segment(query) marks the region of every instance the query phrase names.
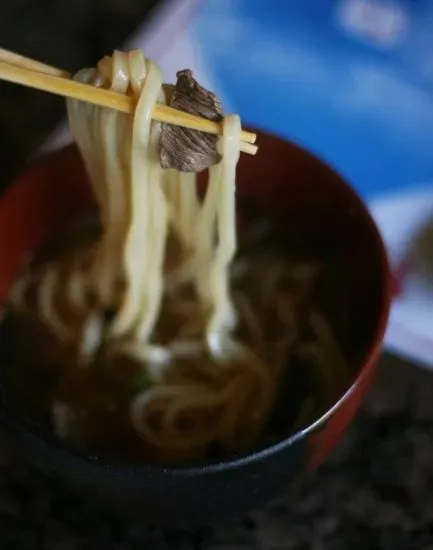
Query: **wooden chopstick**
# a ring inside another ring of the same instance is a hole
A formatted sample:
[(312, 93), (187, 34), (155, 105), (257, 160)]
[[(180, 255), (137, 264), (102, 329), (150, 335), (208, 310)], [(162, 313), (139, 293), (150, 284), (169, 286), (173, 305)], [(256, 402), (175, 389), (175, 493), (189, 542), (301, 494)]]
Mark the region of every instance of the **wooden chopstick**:
[[(132, 97), (109, 90), (105, 90), (72, 80), (67, 72), (61, 70), (9, 51), (0, 48), (0, 79), (49, 92), (66, 97), (70, 97), (128, 113), (134, 113), (135, 103)], [(168, 106), (157, 104), (153, 112), (153, 119), (159, 121), (211, 133), (221, 133), (221, 125), (212, 121), (183, 112)], [(242, 130), (240, 146), (241, 151), (254, 155), (258, 148), (254, 144), (257, 135)]]
[(48, 74), (59, 77), (67, 78), (71, 77), (70, 73), (49, 65), (3, 48), (0, 48), (0, 61), (4, 62), (38, 72)]

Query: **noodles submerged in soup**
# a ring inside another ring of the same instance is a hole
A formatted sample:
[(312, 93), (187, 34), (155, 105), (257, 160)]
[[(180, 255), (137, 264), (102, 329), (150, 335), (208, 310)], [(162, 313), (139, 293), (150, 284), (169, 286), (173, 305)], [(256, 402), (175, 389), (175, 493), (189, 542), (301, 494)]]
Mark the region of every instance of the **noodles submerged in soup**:
[[(137, 50), (104, 58), (95, 69), (83, 69), (74, 79), (134, 96), (137, 102), (134, 116), (68, 99), (69, 126), (86, 165), (99, 213), (99, 226), (80, 227), (33, 262), (15, 284), (10, 297), (10, 309), (36, 361), (25, 360), (27, 385), (32, 375), (37, 381), (27, 396), (28, 402), (37, 402), (38, 411), (49, 414), (56, 435), (83, 447), (152, 460), (180, 460), (201, 458), (211, 452), (234, 453), (249, 448), (262, 432), (277, 401), (279, 380), (293, 357), (326, 371), (329, 365), (340, 370), (342, 380), (347, 381), (347, 368), (332, 331), (312, 299), (321, 266), (293, 261), (279, 250), (264, 252), (261, 245), (254, 247), (254, 230), (262, 238), (269, 229), (257, 227), (247, 232), (236, 256), (235, 178), (241, 127), (237, 114), (223, 117), (223, 135), (216, 141), (205, 194), (199, 194), (195, 173), (161, 167), (161, 133), (167, 129), (150, 119), (155, 103), (169, 103), (174, 88), (163, 87), (160, 69)], [(200, 133), (189, 131), (183, 166), (194, 166), (192, 152)]]

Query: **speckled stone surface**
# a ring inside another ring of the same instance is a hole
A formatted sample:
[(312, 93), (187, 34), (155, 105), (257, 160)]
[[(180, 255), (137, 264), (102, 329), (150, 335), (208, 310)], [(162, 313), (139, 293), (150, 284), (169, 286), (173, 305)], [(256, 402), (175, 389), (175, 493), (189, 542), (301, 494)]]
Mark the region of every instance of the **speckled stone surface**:
[(73, 498), (57, 487), (26, 468), (16, 457), (10, 445), (4, 439), (0, 477), (0, 545), (2, 550), (48, 549), (53, 550), (152, 550), (165, 549), (218, 550), (428, 550), (433, 549), (433, 374), (386, 356), (382, 361), (379, 374), (362, 411), (332, 458), (311, 478), (298, 480), (277, 500), (246, 518), (210, 526), (199, 532), (167, 532), (147, 529), (144, 524), (124, 522), (103, 513), (95, 503)]

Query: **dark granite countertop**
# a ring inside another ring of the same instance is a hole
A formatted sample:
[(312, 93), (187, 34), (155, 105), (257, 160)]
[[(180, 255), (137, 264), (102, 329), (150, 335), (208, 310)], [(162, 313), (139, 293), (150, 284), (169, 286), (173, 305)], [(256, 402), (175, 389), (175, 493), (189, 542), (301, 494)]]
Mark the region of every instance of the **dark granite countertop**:
[[(211, 526), (201, 533), (165, 533), (147, 530), (143, 525), (125, 523), (105, 515), (93, 503), (76, 501), (54, 485), (27, 469), (15, 455), (4, 437), (0, 439), (0, 550), (87, 550), (102, 550), (178, 548), (283, 550), (336, 550), (340, 549), (385, 550), (433, 550), (433, 375), (390, 357), (384, 357), (378, 378), (365, 406), (334, 456), (311, 479), (298, 481), (279, 499), (266, 508), (241, 521)], [(0, 46), (12, 49), (69, 70), (92, 63), (104, 53), (119, 45), (156, 2), (151, 0), (3, 0), (0, 5)], [(22, 166), (27, 155), (37, 146), (62, 116), (62, 100), (49, 95), (0, 83), (0, 144), (3, 154), (0, 187), (5, 185)]]

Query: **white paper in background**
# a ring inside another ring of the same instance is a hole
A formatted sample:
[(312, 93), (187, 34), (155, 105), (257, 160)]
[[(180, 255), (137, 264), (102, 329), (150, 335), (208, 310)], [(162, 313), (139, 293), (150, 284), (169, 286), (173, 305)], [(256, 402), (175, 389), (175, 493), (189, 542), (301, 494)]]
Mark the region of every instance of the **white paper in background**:
[[(415, 184), (421, 179), (396, 165), (393, 174), (390, 168), (398, 157), (383, 148), (384, 163), (371, 159), (372, 171), (368, 163), (379, 145), (404, 133), (400, 147), (407, 142), (408, 150), (415, 150), (425, 137), (418, 137), (416, 123), (412, 124), (414, 105), (410, 98), (421, 94), (428, 103), (424, 92), (398, 75), (371, 59), (370, 51), (360, 52), (367, 57), (365, 64), (359, 54), (348, 53), (341, 41), (345, 37), (387, 52), (402, 42), (411, 24), (409, 14), (394, 0), (325, 0), (321, 6), (333, 4), (332, 17), (334, 27), (329, 32), (329, 43), (321, 43), (314, 49), (314, 40), (326, 40), (326, 31), (322, 33), (320, 25), (327, 13), (309, 12), (305, 21), (300, 15), (302, 4), (277, 1), (272, 5), (264, 0), (239, 0), (235, 3), (225, 0), (171, 0), (162, 6), (153, 20), (146, 24), (128, 43), (127, 47), (138, 47), (161, 65), (167, 82), (174, 81), (177, 70), (190, 67), (202, 84), (222, 97), (225, 111), (246, 113), (250, 122), (290, 137), (317, 152), (345, 175), (352, 169), (349, 177), (368, 202), (386, 243), (393, 266), (399, 266), (406, 258), (414, 237), (428, 220), (433, 218), (433, 183)], [(394, 303), (385, 342), (389, 349), (426, 367), (433, 368), (433, 290), (412, 272), (402, 283), (402, 292)], [(332, 74), (329, 89), (319, 82), (309, 83), (307, 95), (298, 76), (292, 74), (286, 53), (294, 50), (321, 69), (314, 75)], [(268, 67), (284, 63), (283, 67), (266, 77), (278, 81), (267, 88), (272, 94), (280, 93), (278, 100), (244, 83), (244, 73), (260, 79), (258, 67), (264, 63)], [(377, 87), (384, 83), (389, 87), (390, 78), (395, 85), (384, 96), (399, 106), (403, 119), (398, 121), (394, 112), (392, 119), (393, 132), (387, 127), (388, 119), (383, 118), (388, 110), (376, 104), (381, 95), (376, 93)], [(37, 153), (55, 149), (71, 140), (64, 124)], [(273, 29), (266, 19), (272, 9), (293, 12), (293, 18), (284, 13), (273, 17), (281, 28), (285, 16), (298, 34)], [(218, 36), (229, 36), (234, 29), (232, 51), (227, 40), (222, 44), (215, 43), (215, 35), (209, 36), (213, 25), (218, 27)], [(310, 112), (326, 118), (322, 127), (332, 127), (333, 135), (326, 135), (317, 121), (310, 117)], [(417, 57), (411, 48), (401, 53), (401, 59), (411, 56), (411, 66), (415, 66)], [(367, 144), (366, 163), (361, 161), (359, 143)], [(264, 13), (255, 19), (247, 12), (254, 7)], [(278, 106), (278, 116), (271, 120), (269, 105)], [(275, 51), (285, 54), (263, 61), (263, 56)], [(198, 4), (206, 5), (198, 17), (193, 17)], [(420, 171), (429, 166), (421, 152)], [(370, 94), (365, 95), (366, 81), (364, 75), (369, 75)], [(337, 72), (340, 61), (342, 74), (350, 76), (348, 82)], [(387, 185), (375, 187), (375, 176)], [(339, 48), (343, 48), (347, 59), (342, 61)], [(410, 120), (403, 117), (408, 108), (411, 113)], [(382, 142), (374, 143), (374, 136), (379, 135)], [(234, 65), (239, 68), (238, 74), (231, 72)], [(370, 16), (380, 10), (381, 18)], [(314, 0), (305, 0), (305, 6)], [(274, 47), (270, 48), (269, 35)], [(245, 86), (249, 92), (246, 100)]]
[[(403, 276), (401, 282), (401, 294), (394, 300), (385, 342), (389, 349), (429, 368), (433, 368), (433, 281), (428, 282), (415, 271), (410, 264), (404, 267), (409, 272)], [(427, 184), (419, 187), (418, 191), (400, 193), (395, 196), (378, 199), (371, 201), (371, 210), (387, 246), (390, 259), (397, 272), (399, 266), (405, 264), (415, 240), (423, 229), (433, 220), (433, 186)]]

